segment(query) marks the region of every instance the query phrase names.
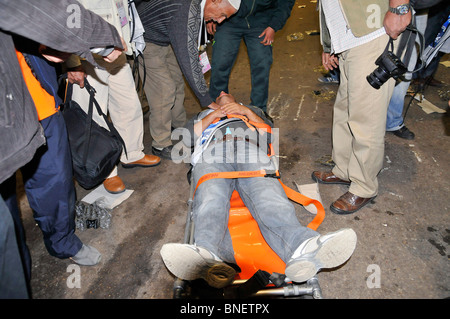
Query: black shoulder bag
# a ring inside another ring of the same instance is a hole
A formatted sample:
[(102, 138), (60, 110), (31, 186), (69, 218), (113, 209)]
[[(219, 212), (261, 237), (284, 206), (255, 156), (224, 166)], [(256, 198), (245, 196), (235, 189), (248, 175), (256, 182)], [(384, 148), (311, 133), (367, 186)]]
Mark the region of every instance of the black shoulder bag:
[[(65, 101), (63, 105), (62, 112), (66, 124), (72, 157), (74, 177), (83, 188), (90, 189), (98, 185), (104, 181), (119, 162), (122, 150), (126, 150), (124, 143), (120, 135), (107, 117), (102, 111), (98, 103), (95, 98), (95, 90), (85, 78), (84, 87), (90, 95), (88, 115), (86, 114), (76, 101), (72, 101), (73, 84), (68, 83), (67, 88)], [(108, 130), (96, 123), (92, 118), (94, 106), (94, 104), (99, 115), (103, 117), (109, 129)]]

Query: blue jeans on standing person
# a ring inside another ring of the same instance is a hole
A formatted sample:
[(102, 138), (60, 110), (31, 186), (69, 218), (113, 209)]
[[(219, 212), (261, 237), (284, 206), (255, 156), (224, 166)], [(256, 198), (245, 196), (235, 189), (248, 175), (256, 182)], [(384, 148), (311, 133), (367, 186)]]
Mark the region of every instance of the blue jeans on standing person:
[(209, 92), (212, 99), (214, 100), (219, 96), (221, 91), (229, 92), (228, 85), (231, 71), (237, 57), (242, 39), (243, 39), (246, 46), (249, 59), (251, 74), (251, 87), (250, 104), (260, 108), (266, 112), (268, 99), (270, 70), (273, 62), (272, 45), (263, 45), (259, 36), (264, 30), (264, 28), (249, 28), (244, 18), (240, 24), (232, 23), (225, 23), (217, 27), (217, 31), (214, 36), (214, 40), (211, 63), (211, 72)]
[[(300, 224), (296, 216), (295, 208), (286, 195), (280, 183), (276, 178), (266, 177), (253, 177), (249, 178), (227, 179), (221, 178), (208, 180), (199, 185), (194, 198), (193, 209), (194, 214), (193, 219), (195, 227), (194, 240), (197, 246), (205, 248), (226, 262), (235, 263), (233, 247), (228, 227), (230, 200), (233, 191), (237, 190), (243, 201), (257, 223), (264, 238), (273, 251), (277, 253), (284, 262), (288, 261), (294, 252), (305, 240), (318, 235), (315, 231)], [(193, 171), (193, 182), (197, 185), (198, 180), (206, 174), (218, 172), (270, 170), (275, 170), (274, 166), (265, 152), (254, 145), (245, 141), (228, 141), (213, 145), (206, 149), (200, 162), (195, 165)]]
[(410, 84), (410, 81), (400, 81), (395, 87), (389, 105), (387, 113), (386, 131), (396, 131), (405, 125), (404, 124), (403, 111), (405, 99), (405, 95)]

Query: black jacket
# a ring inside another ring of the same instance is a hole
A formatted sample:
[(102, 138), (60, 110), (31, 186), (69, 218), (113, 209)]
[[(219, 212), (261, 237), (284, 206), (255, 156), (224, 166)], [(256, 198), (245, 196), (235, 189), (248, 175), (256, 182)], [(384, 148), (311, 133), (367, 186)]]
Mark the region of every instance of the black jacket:
[(0, 145), (0, 183), (15, 173), (15, 171), (32, 159), (37, 148), (45, 142), (43, 131), (38, 120), (34, 103), (25, 84), (15, 51), (12, 34), (17, 34), (60, 51), (74, 53), (84, 57), (89, 61), (94, 61), (90, 51), (91, 47), (114, 45), (122, 48), (120, 37), (112, 26), (108, 24), (100, 17), (86, 10), (75, 0), (60, 0), (56, 1), (46, 0), (0, 0)]
[(294, 3), (295, 5), (295, 0), (242, 0), (241, 5), (237, 13), (231, 17), (227, 22), (240, 24), (244, 21), (250, 29), (258, 27), (266, 29), (269, 25), (276, 31), (281, 30), (290, 16)]

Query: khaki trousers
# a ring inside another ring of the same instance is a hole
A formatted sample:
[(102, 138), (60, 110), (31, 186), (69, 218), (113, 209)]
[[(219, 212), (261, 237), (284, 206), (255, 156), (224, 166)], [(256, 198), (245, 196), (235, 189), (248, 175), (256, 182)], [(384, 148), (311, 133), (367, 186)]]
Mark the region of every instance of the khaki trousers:
[(378, 183), (377, 176), (383, 166), (384, 152), (384, 140), (388, 105), (395, 85), (395, 80), (391, 78), (377, 90), (370, 86), (365, 77), (376, 69), (375, 61), (383, 52), (388, 42), (388, 36), (384, 35), (370, 42), (346, 51), (340, 54), (339, 63), (341, 75), (339, 88), (334, 106), (332, 141), (333, 146), (332, 157), (336, 165), (333, 169), (333, 173), (339, 178), (351, 181), (349, 191), (358, 196), (368, 198), (378, 194)]
[[(114, 126), (122, 138), (125, 144), (128, 156), (123, 152), (121, 158), (121, 162), (128, 163), (139, 160), (144, 157), (143, 148), (143, 117), (141, 105), (136, 89), (130, 66), (127, 62), (125, 54), (122, 54), (117, 60), (112, 63), (107, 63), (101, 57), (94, 59), (104, 70), (95, 67), (86, 61), (82, 61), (83, 67), (87, 75), (87, 79), (91, 85), (96, 91), (95, 97), (101, 108), (104, 113), (109, 115)], [(73, 100), (77, 102), (87, 112), (89, 104), (89, 93), (84, 89), (80, 89), (79, 85), (74, 85), (73, 90)], [(94, 107), (93, 118), (99, 125), (108, 128), (102, 117), (97, 114)], [(117, 176), (117, 166), (109, 176), (109, 177)]]
[[(144, 89), (149, 105), (150, 112), (149, 123), (150, 133), (153, 140), (152, 147), (163, 148), (172, 145), (171, 134), (172, 127), (175, 128), (184, 126), (186, 119), (186, 114), (184, 106), (185, 92), (185, 88), (184, 79), (181, 70), (171, 46), (161, 46), (147, 42), (146, 47), (143, 53), (146, 71), (146, 75)], [(140, 75), (144, 74), (143, 66), (140, 64)]]

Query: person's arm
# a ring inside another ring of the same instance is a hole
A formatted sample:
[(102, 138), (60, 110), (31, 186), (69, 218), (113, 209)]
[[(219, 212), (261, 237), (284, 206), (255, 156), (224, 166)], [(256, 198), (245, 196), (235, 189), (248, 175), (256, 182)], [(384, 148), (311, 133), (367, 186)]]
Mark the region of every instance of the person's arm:
[(220, 110), (221, 110), (226, 114), (234, 114), (246, 116), (248, 120), (256, 123), (264, 123), (264, 120), (249, 108), (243, 105), (236, 102), (232, 102), (234, 103), (229, 103), (225, 105), (221, 106)]
[(270, 22), (269, 23), (269, 27), (271, 27), (275, 32), (283, 28), (288, 18), (290, 17), (293, 6), (295, 4), (295, 0), (278, 0), (274, 9), (269, 10), (269, 12), (272, 12), (272, 17)]
[[(397, 39), (400, 34), (404, 31), (411, 21), (412, 14), (410, 9), (408, 13), (404, 15), (400, 15), (393, 13), (389, 11), (385, 15), (383, 24), (385, 28), (387, 34), (393, 39)], [(409, 4), (410, 0), (389, 0), (389, 6), (394, 8), (402, 4)]]
[(122, 51), (123, 47), (121, 39), (115, 28), (99, 16), (87, 10), (75, 0), (60, 0), (56, 1), (46, 0), (16, 0), (12, 1), (8, 0), (0, 0), (0, 29), (14, 33), (35, 41), (45, 46), (62, 52), (73, 53), (85, 58), (90, 62), (94, 62), (90, 49), (96, 47), (114, 46)]
[(211, 112), (199, 121), (194, 124), (194, 132), (197, 137), (201, 135), (203, 131), (217, 119), (226, 116), (226, 113), (220, 109)]
[(172, 47), (176, 56), (180, 68), (185, 78), (193, 92), (198, 99), (202, 107), (208, 107), (212, 109), (217, 109), (217, 105), (210, 96), (208, 87), (204, 78), (202, 71), (202, 67), (199, 60), (198, 41), (200, 22), (200, 17), (190, 17), (188, 9), (184, 7), (180, 7), (172, 19), (168, 27), (168, 33)]

